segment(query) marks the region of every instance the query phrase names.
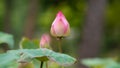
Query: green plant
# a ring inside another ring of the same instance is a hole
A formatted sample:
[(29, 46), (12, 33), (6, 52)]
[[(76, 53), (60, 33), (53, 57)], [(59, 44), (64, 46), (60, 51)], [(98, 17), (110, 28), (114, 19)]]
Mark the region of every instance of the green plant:
[[(74, 58), (66, 54), (64, 54), (62, 53), (62, 49), (60, 48), (58, 49), (61, 49), (60, 53), (53, 51), (50, 47), (49, 42), (50, 44), (50, 40), (49, 36), (45, 35), (44, 34), (41, 38), (40, 43), (39, 40), (35, 39), (36, 40), (30, 40), (27, 38), (23, 38), (20, 42), (19, 49), (15, 50), (10, 50), (5, 53), (1, 54), (0, 55), (0, 61), (3, 61), (0, 64), (0, 68), (41, 68), (45, 67), (48, 68), (48, 61), (55, 62), (63, 67), (64, 66), (68, 66), (74, 64), (77, 60)], [(66, 36), (70, 33), (70, 29), (69, 24), (65, 18), (65, 16), (61, 13), (63, 12), (59, 12), (56, 18), (58, 20), (54, 22), (56, 23), (54, 24), (56, 25), (52, 26), (52, 33), (53, 31), (52, 35), (54, 35), (57, 39), (61, 40), (64, 36)], [(1, 33), (0, 35), (1, 39), (0, 37), (0, 43), (8, 43), (12, 49), (13, 47), (13, 38), (12, 36), (7, 34)], [(54, 31), (55, 29), (55, 33)], [(45, 64), (46, 62), (46, 66)], [(55, 27), (57, 28), (54, 28)]]
[(120, 63), (117, 62), (111, 58), (103, 58), (105, 59), (99, 58), (95, 58), (93, 59), (86, 59), (82, 60), (82, 63), (87, 66), (91, 68), (120, 68)]
[(6, 33), (0, 32), (0, 44), (5, 43), (7, 43), (11, 49), (14, 47), (14, 40), (12, 35)]
[[(55, 52), (49, 49), (43, 48), (38, 48), (36, 47), (36, 49), (32, 49), (33, 47), (34, 46), (38, 46), (36, 44), (31, 41), (26, 39), (27, 40), (23, 39), (25, 40), (22, 40), (20, 47), (22, 47), (22, 49), (14, 50), (10, 50), (6, 53), (2, 54), (0, 54), (0, 61), (4, 61), (0, 63), (0, 67), (7, 67), (8, 65), (8, 67), (14, 63), (15, 68), (20, 64), (18, 63), (29, 63), (34, 61), (32, 60), (46, 61), (44, 62), (51, 60), (61, 65), (65, 66), (73, 64), (76, 62), (76, 59), (73, 58), (68, 55)], [(28, 45), (32, 45), (30, 46), (27, 48)]]

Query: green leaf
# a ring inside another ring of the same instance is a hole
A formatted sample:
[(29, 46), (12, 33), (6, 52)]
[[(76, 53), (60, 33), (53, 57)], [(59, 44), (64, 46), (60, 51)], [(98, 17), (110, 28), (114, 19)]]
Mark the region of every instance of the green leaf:
[(14, 47), (14, 40), (12, 35), (6, 33), (0, 32), (0, 44), (5, 43), (7, 43), (11, 49), (12, 48)]
[(30, 62), (34, 60), (35, 59), (36, 59), (40, 61), (46, 61), (51, 60), (61, 65), (66, 66), (73, 64), (76, 62), (76, 59), (68, 55), (54, 52), (54, 51), (44, 48), (39, 48), (41, 49), (26, 49), (14, 50), (10, 50), (6, 53), (4, 54), (0, 54), (0, 61), (3, 61), (0, 63), (0, 67), (3, 66), (5, 66), (13, 62), (13, 61), (20, 62)]
[(106, 67), (104, 68), (120, 68), (120, 63), (116, 63), (114, 64), (110, 64), (106, 65)]
[(103, 63), (104, 61), (98, 58), (94, 58), (96, 59), (86, 59), (82, 60), (82, 64), (83, 64), (90, 67), (95, 66), (103, 65)]
[(27, 38), (23, 38), (21, 42), (20, 43), (20, 48), (25, 49), (35, 49), (39, 48), (39, 40), (33, 40), (31, 41)]
[(13, 65), (12, 63), (15, 63), (16, 61), (19, 57), (17, 55), (9, 53), (3, 53), (5, 54), (0, 54), (0, 62), (1, 60), (0, 64), (0, 68), (5, 67), (6, 67), (12, 64)]
[[(48, 58), (53, 52), (54, 51), (47, 49), (24, 49), (20, 51), (24, 54), (21, 56), (25, 55), (25, 57), (21, 57), (23, 62), (24, 59), (24, 61), (29, 62), (30, 62), (30, 58), (32, 61), (33, 58), (37, 59), (41, 61), (48, 61), (50, 59)], [(20, 59), (20, 61), (21, 61), (21, 60)]]
[(97, 58), (93, 58), (95, 59), (86, 59), (82, 60), (82, 63), (85, 65), (89, 67), (92, 67), (99, 68), (97, 67), (102, 68), (120, 68), (120, 65), (112, 59), (110, 58), (103, 59)]
[[(23, 53), (27, 55), (32, 58), (39, 58), (40, 61), (47, 61), (47, 59), (52, 60), (55, 62), (56, 62), (61, 65), (66, 66), (73, 64), (76, 62), (76, 58), (75, 60), (74, 58), (70, 56), (65, 54), (57, 53), (51, 50), (43, 48), (44, 49), (40, 48), (42, 49), (28, 49), (30, 50), (26, 49), (28, 50), (23, 50)], [(44, 57), (45, 60), (43, 60)], [(27, 58), (26, 57), (26, 59), (27, 59)]]
[(10, 62), (10, 63), (5, 65), (1, 65), (0, 68), (18, 68), (18, 63), (15, 61), (14, 61)]
[(59, 64), (64, 66), (68, 66), (75, 63), (76, 61), (76, 59), (70, 56), (65, 54), (57, 53), (53, 52), (55, 53), (53, 53), (50, 55), (50, 59), (51, 59)]

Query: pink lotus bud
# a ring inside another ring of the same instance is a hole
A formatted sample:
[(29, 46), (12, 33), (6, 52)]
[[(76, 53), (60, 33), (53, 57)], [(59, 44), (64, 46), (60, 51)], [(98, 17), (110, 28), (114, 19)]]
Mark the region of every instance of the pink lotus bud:
[(40, 41), (40, 48), (44, 48), (49, 47), (50, 41), (50, 36), (47, 34), (43, 34)]
[(68, 22), (65, 17), (61, 11), (59, 11), (55, 19), (52, 24), (51, 28), (51, 32), (50, 30), (52, 36), (59, 37), (64, 37), (69, 35), (70, 33), (70, 27)]

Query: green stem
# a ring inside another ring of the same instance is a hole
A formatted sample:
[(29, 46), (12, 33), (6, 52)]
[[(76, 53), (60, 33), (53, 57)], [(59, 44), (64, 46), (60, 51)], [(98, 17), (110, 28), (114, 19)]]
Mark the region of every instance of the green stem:
[(48, 62), (46, 60), (46, 68), (48, 68)]
[(62, 53), (62, 49), (61, 42), (63, 40), (59, 39), (58, 42), (58, 44), (59, 52)]
[(60, 68), (64, 68), (64, 66), (60, 66)]
[(61, 44), (63, 37), (61, 36), (62, 37), (57, 37), (58, 43), (58, 48), (60, 53), (62, 53), (62, 48)]
[(23, 66), (21, 62), (18, 67), (18, 68), (22, 68)]
[[(59, 52), (62, 53), (62, 45), (61, 47), (62, 39), (64, 37), (58, 37), (58, 44)], [(65, 68), (62, 66), (60, 66), (60, 68)]]
[(45, 62), (41, 61), (40, 68), (43, 68), (43, 63)]

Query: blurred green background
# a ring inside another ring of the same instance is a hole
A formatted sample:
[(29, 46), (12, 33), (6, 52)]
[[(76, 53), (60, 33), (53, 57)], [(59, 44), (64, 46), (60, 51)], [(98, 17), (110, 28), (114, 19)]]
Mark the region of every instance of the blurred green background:
[[(89, 11), (87, 11), (89, 6), (89, 1), (92, 2), (92, 0), (0, 0), (0, 31), (12, 34), (14, 36), (15, 42), (14, 49), (18, 49), (20, 40), (23, 38), (21, 37), (27, 37), (31, 39), (38, 38), (36, 39), (40, 39), (41, 35), (45, 33), (49, 33), (51, 25), (58, 11), (62, 11), (64, 15), (65, 15), (71, 27), (71, 35), (68, 37), (64, 39), (62, 44), (63, 52), (68, 54), (79, 59), (80, 55), (81, 56), (81, 52), (84, 52), (84, 50), (93, 51), (91, 50), (87, 50), (90, 48), (86, 46), (85, 49), (83, 47), (83, 51), (80, 50), (82, 47), (81, 43), (84, 44), (84, 35), (84, 28), (86, 28), (85, 22), (86, 23), (88, 19), (86, 19), (89, 14)], [(120, 49), (120, 0), (107, 0), (105, 4), (106, 5), (102, 7), (106, 9), (104, 9), (104, 13), (102, 17), (105, 19), (101, 19), (99, 20), (103, 20), (102, 26), (102, 30), (100, 33), (103, 35), (100, 35), (101, 44), (98, 43), (99, 46), (96, 52), (98, 53), (96, 54), (93, 53), (93, 56), (102, 57), (110, 57), (120, 59), (119, 55)], [(53, 43), (51, 44), (54, 50), (57, 51), (57, 47), (56, 49), (57, 44), (55, 38), (51, 38), (53, 39), (52, 41)], [(100, 26), (99, 25), (94, 28), (93, 26), (93, 29), (95, 29)], [(88, 57), (86, 55), (85, 57), (89, 58), (89, 57), (91, 58), (92, 57), (88, 55)], [(91, 49), (94, 49), (94, 45), (93, 48), (91, 45)], [(96, 10), (96, 12), (99, 12), (99, 10)], [(94, 5), (94, 0), (92, 4)], [(98, 7), (94, 7), (92, 8), (96, 8)], [(101, 0), (97, 1), (99, 2)], [(84, 56), (82, 57), (83, 59), (84, 57)], [(89, 31), (88, 34), (89, 36)], [(90, 43), (93, 44), (95, 43)]]

